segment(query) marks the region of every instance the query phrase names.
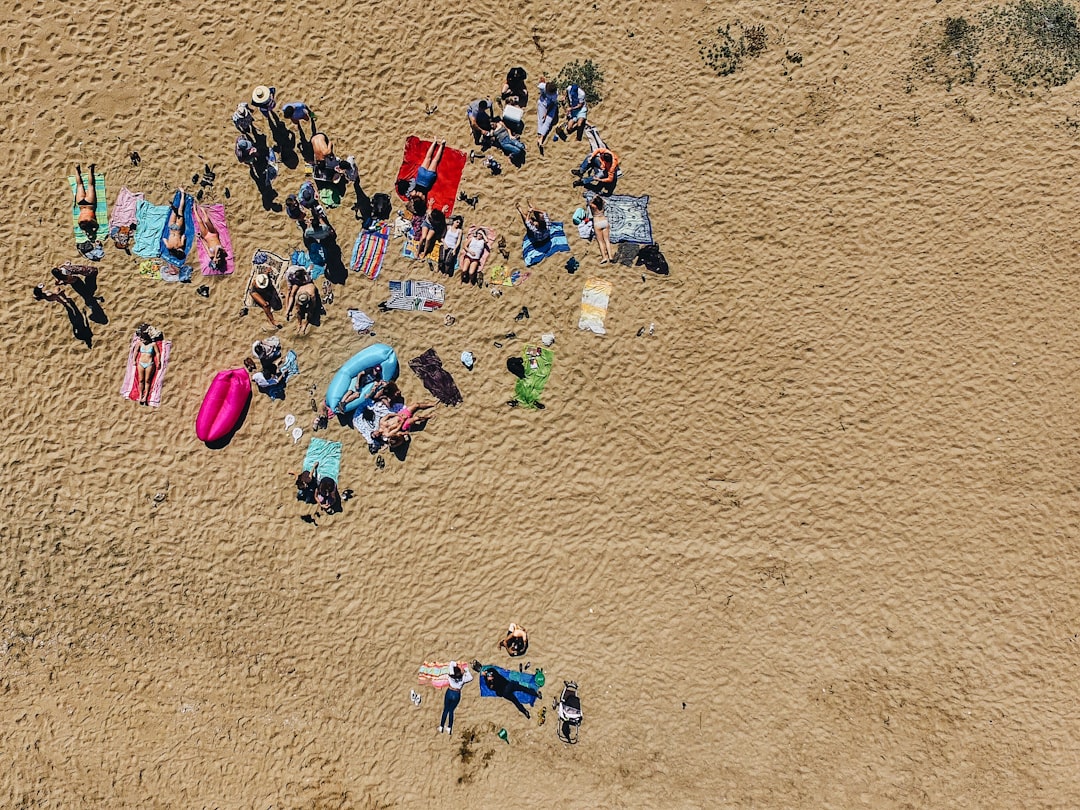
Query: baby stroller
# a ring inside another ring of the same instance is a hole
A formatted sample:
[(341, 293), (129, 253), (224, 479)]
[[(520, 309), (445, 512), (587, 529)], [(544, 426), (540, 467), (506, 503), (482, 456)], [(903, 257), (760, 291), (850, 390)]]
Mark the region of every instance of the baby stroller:
[(576, 744), (578, 740), (579, 728), (583, 719), (582, 715), (577, 683), (572, 681), (564, 681), (564, 687), (560, 696), (553, 704), (553, 708), (557, 713), (559, 721), (557, 728), (557, 734), (562, 741), (568, 744)]

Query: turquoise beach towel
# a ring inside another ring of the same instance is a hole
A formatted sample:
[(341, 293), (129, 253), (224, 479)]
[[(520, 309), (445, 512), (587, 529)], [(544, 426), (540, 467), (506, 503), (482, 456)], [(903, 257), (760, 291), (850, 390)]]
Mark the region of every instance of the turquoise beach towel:
[[(159, 234), (161, 243), (160, 250), (160, 255), (162, 259), (179, 268), (184, 268), (186, 261), (186, 257), (190, 252), (194, 242), (196, 225), (194, 219), (193, 199), (186, 195), (183, 213), (184, 219), (184, 259), (178, 258), (165, 248), (164, 241), (168, 234), (168, 216), (166, 216), (165, 222)], [(180, 202), (181, 191), (176, 191), (171, 205), (176, 205)], [(137, 229), (141, 229), (141, 224)]]
[[(95, 212), (98, 225), (98, 232), (97, 239), (105, 239), (109, 234), (107, 211), (105, 177), (103, 173), (95, 173), (96, 208)], [(79, 206), (73, 201), (76, 189), (76, 176), (69, 176), (68, 180), (73, 202), (73, 230), (77, 244), (87, 240), (86, 233), (78, 226)], [(87, 175), (83, 175), (86, 180)]]
[(570, 248), (565, 234), (563, 222), (552, 222), (549, 229), (551, 236), (548, 242), (538, 245), (532, 242), (527, 232), (523, 239), (523, 259), (527, 267), (537, 264), (544, 259), (558, 252), (569, 252)]
[(316, 463), (320, 464), (318, 474), (320, 478), (331, 478), (335, 483), (339, 480), (341, 457), (341, 443), (316, 437), (312, 437), (303, 464), (304, 471), (311, 471)]
[(144, 199), (139, 201), (136, 207), (136, 222), (135, 237), (132, 250), (135, 255), (145, 258), (155, 258), (161, 256), (161, 235), (166, 225), (170, 211), (169, 205), (155, 205)]

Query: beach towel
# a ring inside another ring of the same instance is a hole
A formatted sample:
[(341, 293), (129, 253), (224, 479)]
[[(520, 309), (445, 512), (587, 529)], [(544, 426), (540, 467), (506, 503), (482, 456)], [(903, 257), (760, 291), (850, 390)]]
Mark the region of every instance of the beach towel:
[(391, 407), (380, 401), (376, 401), (368, 408), (358, 408), (353, 414), (352, 426), (363, 435), (367, 443), (371, 446), (378, 447), (383, 443), (379, 440), (374, 438), (373, 433), (378, 427), (383, 417), (389, 414), (399, 412), (404, 405), (396, 403)]
[(136, 204), (136, 219), (137, 223), (134, 242), (132, 250), (135, 255), (145, 258), (158, 258), (161, 254), (161, 234), (167, 223), (170, 212), (169, 205), (155, 205), (143, 198)]
[(605, 334), (604, 321), (607, 311), (610, 295), (613, 289), (613, 283), (596, 277), (587, 279), (582, 295), (579, 323), (579, 329), (592, 331), (597, 334)]
[[(454, 662), (439, 662), (435, 661), (425, 662), (419, 667), (418, 676), (418, 681), (421, 686), (429, 686), (436, 689), (446, 688), (448, 684), (448, 676), (452, 670)], [(463, 662), (465, 658), (458, 658), (455, 662)]]
[[(289, 260), (291, 265), (303, 267), (309, 271), (312, 281), (316, 281), (325, 275), (325, 254), (320, 250), (315, 250), (322, 247), (318, 242), (312, 245), (311, 252), (298, 248), (294, 249), (291, 254)], [(320, 260), (316, 262), (316, 257)]]
[[(443, 152), (437, 171), (437, 179), (427, 196), (428, 209), (444, 209), (448, 220), (456, 201), (460, 182), (464, 166), (467, 161), (467, 156), (464, 152), (446, 147)], [(413, 180), (432, 142), (421, 140), (413, 135), (406, 139), (402, 163), (396, 179)]]
[(286, 398), (285, 391), (288, 380), (300, 373), (297, 356), (294, 350), (289, 350), (279, 367), (278, 374), (278, 382), (268, 387), (257, 386), (260, 392), (275, 400), (282, 400)]
[(442, 362), (433, 347), (419, 356), (409, 361), (409, 368), (419, 376), (426, 390), (444, 404), (454, 406), (462, 402), (461, 394), (451, 374), (443, 367)]
[(374, 321), (364, 312), (358, 309), (348, 309), (347, 314), (351, 321), (354, 329), (359, 333), (368, 333), (374, 325)]
[(255, 305), (250, 295), (255, 275), (262, 273), (267, 274), (271, 283), (277, 291), (280, 298), (284, 301), (285, 274), (289, 266), (289, 261), (280, 256), (269, 251), (259, 249), (254, 252), (252, 260), (252, 268), (245, 291), (242, 305), (247, 309)]
[(597, 127), (593, 126), (588, 126), (585, 130), (585, 136), (590, 146), (591, 153), (599, 149), (607, 148), (606, 144), (602, 138)]
[(641, 246), (637, 244), (629, 242), (620, 243), (613, 258), (613, 262), (629, 267), (633, 266), (640, 250)]
[(527, 232), (523, 238), (523, 258), (527, 268), (540, 262), (544, 259), (559, 252), (569, 252), (570, 248), (565, 233), (563, 223), (559, 222), (552, 222), (549, 227), (550, 239), (546, 242), (538, 244), (534, 243)]
[(220, 241), (227, 254), (226, 266), (223, 271), (215, 270), (211, 265), (211, 257), (208, 249), (202, 239), (198, 239), (198, 256), (203, 275), (231, 275), (235, 269), (235, 264), (231, 239), (226, 220), (224, 207), (221, 203), (208, 206), (202, 206), (202, 210), (209, 218), (217, 232)]
[(120, 190), (114, 203), (109, 221), (109, 231), (112, 232), (114, 228), (128, 227), (137, 222), (137, 211), (138, 203), (144, 199), (142, 192), (136, 193), (124, 186)]
[(438, 261), (441, 240), (436, 240), (431, 251), (425, 256), (420, 255), (420, 240), (418, 237), (410, 236), (406, 238), (403, 246), (402, 255), (406, 258), (414, 260), (421, 260), (426, 259), (432, 261)]
[(163, 263), (160, 258), (154, 258), (142, 259), (137, 266), (140, 276), (157, 280), (161, 280), (161, 268)]
[[(95, 177), (96, 207), (95, 211), (98, 228), (96, 239), (103, 239), (107, 236), (109, 223), (107, 211), (105, 177), (104, 173), (96, 172)], [(68, 180), (73, 202), (73, 232), (77, 243), (81, 243), (87, 240), (87, 234), (78, 226), (79, 206), (73, 201), (77, 184), (75, 176), (69, 176)], [(84, 181), (89, 176), (84, 174)]]
[(488, 285), (505, 286), (516, 286), (528, 279), (530, 275), (529, 272), (521, 270), (512, 270), (508, 267), (500, 264), (492, 266), (485, 275), (486, 280)]
[(525, 377), (517, 380), (515, 384), (515, 400), (521, 405), (530, 409), (537, 409), (537, 404), (550, 376), (553, 364), (554, 354), (549, 348), (526, 345), (523, 350), (522, 355), (524, 361)]
[[(150, 395), (148, 402), (151, 407), (160, 407), (162, 387), (166, 372), (172, 343), (165, 340), (159, 340), (154, 343), (156, 347), (154, 375), (152, 379)], [(123, 383), (120, 390), (120, 395), (135, 402), (139, 402), (139, 390), (136, 373), (136, 365), (139, 354), (138, 349), (143, 343), (137, 334), (132, 337)]]
[(350, 266), (352, 271), (361, 273), (365, 277), (374, 281), (380, 273), (389, 240), (389, 223), (382, 223), (376, 230), (361, 230), (354, 245)]
[(380, 308), (415, 311), (433, 311), (441, 308), (444, 302), (445, 287), (434, 282), (421, 280), (422, 281), (389, 281), (390, 296), (389, 301), (380, 304)]
[(648, 212), (649, 195), (638, 197), (623, 195), (612, 195), (606, 198), (604, 211), (609, 223), (609, 238), (612, 243), (652, 244), (653, 240), (651, 223)]
[[(160, 234), (160, 256), (168, 263), (180, 269), (184, 268), (187, 256), (190, 252), (195, 238), (196, 228), (194, 220), (193, 208), (194, 202), (190, 196), (184, 195), (184, 207), (182, 213), (184, 220), (183, 232), (184, 236), (183, 259), (174, 255), (165, 247), (165, 240), (169, 233), (169, 217), (166, 218)], [(179, 206), (182, 194), (179, 190), (173, 195), (172, 206)], [(167, 280), (164, 271), (162, 280)]]
[(331, 478), (335, 483), (339, 481), (341, 458), (341, 442), (312, 437), (303, 462), (303, 470), (311, 472), (317, 462), (319, 466), (318, 473), (319, 478)]
[[(520, 672), (489, 665), (482, 668), (486, 670), (490, 669), (499, 673), (509, 681), (522, 685), (538, 692), (535, 674), (530, 672)], [(533, 705), (537, 699), (535, 695), (523, 691), (515, 690), (514, 695), (521, 704), (529, 706)], [(501, 697), (488, 687), (483, 677), (477, 677), (481, 697)]]

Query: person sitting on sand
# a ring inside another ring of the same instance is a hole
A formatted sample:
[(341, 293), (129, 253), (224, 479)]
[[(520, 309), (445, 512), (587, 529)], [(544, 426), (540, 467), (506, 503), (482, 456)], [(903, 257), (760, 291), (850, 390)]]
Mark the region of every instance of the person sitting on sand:
[(335, 481), (331, 478), (327, 477), (322, 477), (319, 482), (315, 492), (315, 501), (327, 514), (331, 514), (342, 511), (341, 502), (341, 497)]
[(576, 187), (583, 186), (599, 194), (609, 194), (614, 190), (618, 176), (619, 158), (614, 152), (604, 146), (592, 152), (580, 165), (577, 169), (572, 169), (571, 173), (578, 177), (572, 184)]
[(585, 92), (579, 85), (571, 84), (566, 88), (567, 122), (564, 126), (557, 127), (556, 132), (559, 137), (566, 141), (569, 132), (575, 132), (578, 141), (580, 141), (588, 124), (587, 120), (588, 106)]
[(290, 194), (285, 198), (284, 208), (286, 215), (297, 224), (301, 231), (305, 231), (307, 226), (307, 217), (304, 209), (301, 205), (296, 194)]
[(174, 257), (181, 260), (186, 257), (187, 247), (185, 236), (186, 221), (184, 214), (186, 199), (186, 193), (180, 190), (179, 206), (172, 203), (168, 221), (168, 233), (164, 240), (164, 246), (170, 253)]
[(437, 171), (445, 149), (445, 141), (433, 141), (429, 147), (415, 177), (411, 182), (404, 179), (399, 180), (397, 184), (397, 192), (407, 200), (406, 207), (417, 216), (423, 216), (427, 209), (427, 201), (429, 193), (437, 181)]
[(468, 105), (466, 113), (475, 144), (485, 149), (490, 145), (493, 126), (491, 114), (491, 101), (481, 98), (473, 101)]
[(319, 481), (317, 475), (318, 464), (317, 461), (310, 472), (305, 470), (297, 474), (293, 471), (289, 471), (287, 475), (295, 476), (295, 484), (297, 491), (296, 498), (301, 501), (313, 504), (315, 503), (315, 495)]
[(492, 137), (495, 144), (510, 160), (517, 167), (523, 166), (526, 156), (526, 148), (524, 144), (507, 125), (504, 121), (500, 120), (495, 126), (492, 132)]
[(418, 258), (425, 258), (430, 254), (438, 240), (445, 234), (447, 225), (445, 215), (445, 210), (431, 209), (423, 219), (418, 250)]
[(89, 164), (90, 182), (88, 186), (84, 181), (80, 165), (76, 164), (76, 187), (74, 193), (75, 203), (79, 210), (77, 222), (79, 227), (85, 234), (88, 240), (94, 240), (98, 230), (98, 225), (96, 208), (97, 204), (95, 164)]
[(276, 363), (272, 360), (263, 358), (259, 365), (251, 358), (244, 358), (244, 366), (251, 376), (252, 380), (261, 392), (269, 394), (271, 390), (281, 385), (285, 380), (285, 376), (280, 374)]
[(598, 195), (588, 202), (594, 234), (601, 253), (601, 264), (608, 264), (612, 259), (612, 249), (610, 239), (610, 229), (609, 222), (604, 212), (605, 204), (604, 198)]
[(277, 290), (271, 282), (268, 275), (264, 273), (258, 273), (253, 277), (250, 295), (253, 302), (262, 309), (271, 325), (278, 329), (283, 327), (275, 321), (273, 311), (281, 309), (282, 303)]
[(399, 446), (405, 442), (411, 429), (425, 424), (433, 415), (419, 415), (420, 410), (433, 410), (437, 407), (435, 403), (421, 403), (410, 406), (404, 405), (399, 411), (387, 414), (380, 421), (378, 429), (372, 433), (372, 437), (381, 439), (392, 447)]
[(479, 270), (490, 250), (488, 242), (490, 238), (488, 232), (485, 228), (479, 227), (465, 245), (464, 254), (459, 263), (462, 283), (476, 284)]
[(203, 210), (202, 206), (196, 205), (194, 209), (194, 216), (197, 232), (197, 236), (205, 246), (210, 257), (210, 268), (217, 272), (224, 272), (227, 268), (227, 253), (220, 240), (220, 236), (210, 216)]
[(544, 147), (548, 136), (558, 121), (559, 109), (557, 86), (554, 82), (549, 82), (543, 76), (538, 85), (540, 94), (537, 100), (537, 142), (540, 155), (544, 155)]
[(322, 242), (328, 239), (332, 240), (336, 238), (336, 232), (321, 206), (317, 206), (312, 209), (311, 222), (304, 230), (304, 237), (305, 243), (310, 244), (312, 242)]
[(442, 237), (442, 244), (440, 249), (438, 266), (441, 273), (450, 276), (454, 274), (463, 240), (463, 217), (454, 214)]
[(529, 92), (526, 84), (527, 74), (523, 67), (514, 67), (508, 72), (504, 86), (501, 93), (501, 99), (504, 104), (508, 104), (523, 108), (528, 105)]
[(137, 380), (139, 391), (139, 405), (148, 405), (154, 374), (156, 370), (156, 359), (158, 352), (153, 338), (148, 330), (142, 330), (137, 333), (142, 344), (138, 346), (138, 354), (136, 366)]
[(489, 667), (482, 670), (482, 677), (486, 686), (498, 696), (510, 701), (526, 718), (530, 718), (529, 710), (522, 704), (515, 692), (520, 692), (531, 695), (537, 698), (542, 698), (542, 693), (535, 689), (516, 682), (511, 681), (499, 672)]
[(528, 638), (526, 629), (515, 624), (511, 623), (508, 630), (506, 637), (499, 643), (499, 647), (507, 650), (508, 654), (512, 657), (516, 657), (526, 654), (528, 647)]
[(514, 205), (525, 227), (530, 241), (535, 245), (543, 245), (549, 242), (551, 238), (550, 228), (551, 224), (550, 215), (546, 212), (532, 207), (531, 202), (527, 198), (528, 212), (524, 212), (518, 204)]

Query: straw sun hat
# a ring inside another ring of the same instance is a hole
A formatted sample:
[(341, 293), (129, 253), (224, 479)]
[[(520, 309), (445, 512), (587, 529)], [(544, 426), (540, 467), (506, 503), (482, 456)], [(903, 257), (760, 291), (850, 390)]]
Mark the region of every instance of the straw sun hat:
[(269, 278), (267, 274), (263, 273), (259, 273), (254, 278), (254, 286), (259, 289), (264, 289), (269, 286)]
[(255, 87), (252, 94), (252, 102), (257, 105), (264, 104), (270, 100), (271, 95), (270, 90), (268, 87), (260, 85)]

